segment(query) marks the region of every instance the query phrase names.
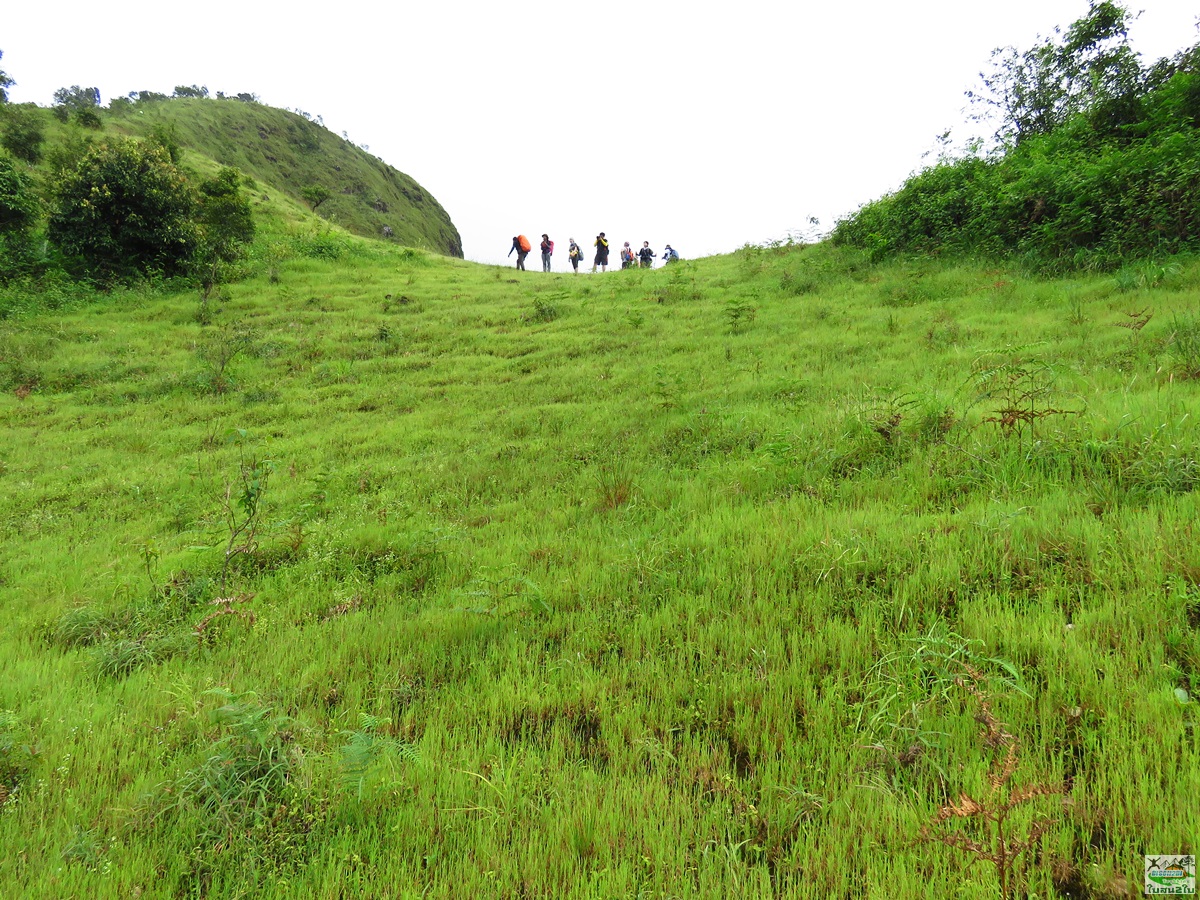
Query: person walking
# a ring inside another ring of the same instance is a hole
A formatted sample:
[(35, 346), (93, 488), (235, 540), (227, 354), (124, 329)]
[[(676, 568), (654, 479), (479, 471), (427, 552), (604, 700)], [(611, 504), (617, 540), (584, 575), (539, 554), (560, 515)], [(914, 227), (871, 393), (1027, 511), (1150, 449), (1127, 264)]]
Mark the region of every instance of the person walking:
[(582, 249), (575, 241), (573, 237), (569, 239), (569, 249), (568, 253), (569, 259), (575, 274), (577, 275), (579, 264), (582, 254)]
[(544, 232), (540, 245), (543, 267), (543, 271), (547, 273), (551, 272), (551, 258), (554, 247), (554, 243)]
[(662, 259), (668, 264), (679, 260), (680, 258), (677, 252), (672, 248), (670, 244), (666, 244)]
[(509, 252), (508, 256), (512, 255), (513, 251), (516, 251), (518, 255), (516, 265), (517, 270), (525, 271), (525, 259), (531, 249), (531, 245), (527, 237), (523, 235), (513, 236), (512, 242), (512, 246)]
[(649, 246), (648, 241), (644, 241), (643, 246), (637, 253), (640, 267), (647, 268), (651, 268), (652, 266), (655, 253)]
[(634, 255), (629, 243), (625, 241), (623, 247), (620, 252), (621, 266), (622, 270), (631, 268), (634, 260)]
[(609, 245), (604, 232), (600, 232), (594, 243), (596, 251), (592, 271), (594, 274), (598, 265), (602, 272), (606, 271), (608, 261), (609, 249)]

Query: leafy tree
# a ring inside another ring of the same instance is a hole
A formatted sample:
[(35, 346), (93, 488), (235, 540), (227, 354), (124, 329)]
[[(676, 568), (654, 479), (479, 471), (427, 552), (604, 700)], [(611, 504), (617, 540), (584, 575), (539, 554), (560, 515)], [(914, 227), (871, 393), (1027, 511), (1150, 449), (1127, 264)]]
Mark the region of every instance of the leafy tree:
[(0, 145), (15, 157), (31, 164), (37, 164), (42, 156), (42, 146), (44, 142), (44, 127), (41, 115), (31, 103), (20, 105), (7, 105), (0, 117)]
[(49, 219), (48, 237), (87, 274), (105, 280), (153, 271), (171, 275), (183, 273), (193, 259), (197, 243), (195, 192), (161, 147), (122, 138), (91, 147), (76, 168), (63, 176), (56, 188), (56, 207)]
[(170, 160), (174, 165), (179, 162), (181, 152), (178, 131), (174, 122), (162, 123), (160, 122), (152, 127), (147, 139), (151, 143), (158, 145), (166, 151)]
[(199, 187), (199, 209), (197, 219), (200, 236), (196, 259), (202, 301), (207, 301), (213, 291), (223, 280), (224, 268), (240, 258), (245, 245), (252, 241), (255, 233), (249, 198), (242, 189), (240, 173), (236, 169), (225, 167), (214, 176), (202, 182)]
[(13, 159), (0, 155), (0, 234), (8, 234), (28, 229), (33, 223), (36, 217), (38, 206), (31, 179), (19, 169)]
[(0, 156), (0, 278), (7, 277), (20, 268), (29, 251), (29, 235), (38, 217), (39, 205), (30, 177), (9, 157)]
[(97, 111), (101, 102), (99, 89), (95, 87), (82, 87), (75, 85), (68, 88), (59, 88), (53, 95), (56, 115), (64, 122), (70, 116), (80, 125), (90, 128), (100, 128), (101, 121)]
[[(8, 97), (7, 89), (15, 84), (15, 81), (2, 70), (0, 70), (0, 103), (8, 103)], [(0, 58), (3, 58), (3, 51), (0, 51)]]
[(1092, 0), (1088, 14), (1071, 25), (1064, 35), (1058, 28), (1053, 35), (1021, 53), (1011, 46), (993, 51), (991, 73), (981, 73), (982, 88), (966, 93), (972, 103), (984, 109), (978, 118), (1000, 117), (995, 137), (1003, 145), (1016, 146), (1036, 135), (1048, 134), (1078, 113), (1092, 111), (1098, 123), (1110, 131), (1132, 123), (1137, 117), (1136, 98), (1141, 89), (1142, 70), (1128, 42), (1126, 9), (1111, 0)]
[(95, 87), (85, 88), (75, 85), (68, 88), (64, 87), (55, 91), (53, 97), (55, 105), (63, 106), (73, 111), (98, 107), (101, 101), (99, 89)]
[(310, 205), (313, 212), (323, 203), (331, 198), (332, 194), (328, 189), (320, 185), (311, 185), (302, 189), (301, 195)]
[(174, 88), (173, 96), (176, 98), (195, 98), (202, 99), (209, 97), (209, 91), (207, 87), (194, 85), (189, 86), (185, 85), (179, 85)]

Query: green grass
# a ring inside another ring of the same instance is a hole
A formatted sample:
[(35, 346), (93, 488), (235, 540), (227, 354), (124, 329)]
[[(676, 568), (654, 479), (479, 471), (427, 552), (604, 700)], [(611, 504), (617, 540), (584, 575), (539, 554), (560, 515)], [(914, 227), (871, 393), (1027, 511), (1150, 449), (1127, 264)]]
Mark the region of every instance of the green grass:
[[(1200, 788), (1200, 546), (1195, 539), (1200, 461), (1193, 331), (1200, 300), (1200, 264), (1178, 258), (1164, 279), (1033, 280), (1016, 271), (930, 261), (875, 263), (836, 247), (757, 249), (662, 269), (577, 278), (486, 267), (371, 243), (274, 216), (210, 326), (198, 325), (195, 293), (136, 290), (45, 307), (12, 305), (0, 326), (0, 661), (1, 882), (16, 896), (844, 897), (999, 897), (996, 871), (920, 834), (942, 805), (983, 791), (992, 756), (979, 739), (976, 701), (954, 681), (973, 666), (1020, 749), (1015, 781), (1064, 787), (1013, 812), (1018, 830), (1049, 817), (1026, 878), (1035, 896), (1117, 896), (1140, 883), (1143, 853), (1196, 853)], [(274, 467), (251, 508), (242, 474)], [(255, 540), (230, 534), (255, 509)], [(1143, 309), (1153, 316), (1141, 330), (1118, 326)]]

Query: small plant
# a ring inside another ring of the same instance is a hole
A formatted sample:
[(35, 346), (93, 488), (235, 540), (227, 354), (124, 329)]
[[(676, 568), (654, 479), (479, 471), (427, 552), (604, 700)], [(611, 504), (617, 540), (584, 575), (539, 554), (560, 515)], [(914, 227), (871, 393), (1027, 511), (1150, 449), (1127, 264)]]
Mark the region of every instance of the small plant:
[[(243, 456), (239, 461), (237, 476), (226, 481), (221, 502), (225, 524), (228, 534), (224, 543), (221, 573), (219, 580), (219, 593), (225, 596), (228, 575), (232, 561), (239, 556), (252, 555), (257, 548), (262, 526), (263, 500), (275, 467), (272, 461)], [(243, 437), (245, 433), (239, 432), (238, 436)]]
[(466, 608), (470, 612), (498, 616), (537, 614), (551, 613), (551, 608), (544, 598), (541, 588), (529, 578), (516, 574), (511, 566), (498, 570), (486, 568), (474, 576), (463, 590), (464, 596), (471, 598), (477, 605)]
[(645, 321), (645, 316), (640, 312), (636, 310), (632, 310), (626, 315), (626, 320), (633, 329), (640, 329)]
[(378, 779), (377, 770), (384, 764), (394, 778), (396, 762), (416, 760), (420, 758), (417, 749), (411, 745), (380, 733), (391, 727), (391, 719), (364, 714), (359, 715), (359, 729), (341, 732), (345, 742), (341, 749), (342, 782), (345, 786), (353, 789), (359, 801), (363, 798), (364, 790)]
[(1133, 332), (1140, 332), (1153, 317), (1153, 313), (1147, 307), (1140, 310), (1127, 312), (1125, 320), (1113, 323), (1114, 327), (1119, 327), (1128, 329)]
[[(987, 777), (988, 789), (976, 799), (962, 790), (957, 800), (943, 805), (921, 832), (922, 841), (937, 841), (979, 860), (990, 862), (996, 869), (1002, 900), (1020, 896), (1026, 874), (1023, 857), (1040, 839), (1054, 822), (1049, 816), (1041, 816), (1022, 823), (1011, 821), (1014, 812), (1039, 798), (1063, 793), (1064, 786), (1051, 784), (1027, 784), (1017, 787), (1012, 782), (1019, 763), (1020, 743), (995, 716), (988, 695), (980, 687), (981, 673), (966, 665), (965, 672), (954, 681), (973, 698), (977, 706), (975, 718), (981, 727), (980, 736), (989, 760)], [(962, 828), (953, 827), (960, 821)]]
[(212, 392), (222, 394), (229, 390), (233, 383), (228, 374), (229, 365), (240, 356), (249, 351), (254, 342), (254, 331), (239, 323), (226, 323), (220, 327), (200, 349), (198, 353), (208, 370), (208, 385)]
[(674, 378), (670, 378), (663, 367), (657, 366), (654, 371), (655, 379), (654, 395), (658, 398), (660, 406), (665, 409), (673, 407), (677, 404), (681, 386), (681, 379), (677, 374)]
[(725, 304), (724, 314), (729, 326), (730, 333), (736, 334), (741, 332), (753, 322), (757, 313), (757, 309), (749, 300), (739, 297), (731, 297)]
[(1032, 434), (1035, 423), (1050, 416), (1082, 414), (1082, 410), (1053, 406), (1053, 400), (1061, 393), (1056, 386), (1057, 372), (1055, 366), (1036, 360), (1022, 360), (1018, 357), (992, 366), (979, 360), (975, 362), (972, 378), (976, 382), (977, 400), (999, 404), (993, 414), (985, 417), (983, 421), (997, 424), (1006, 436), (1017, 435), (1019, 439), (1027, 426)]
[(597, 473), (597, 479), (600, 496), (598, 508), (605, 511), (614, 510), (629, 503), (633, 498), (633, 479), (629, 472), (622, 466), (616, 463), (610, 463), (600, 467)]
[(28, 734), (14, 711), (0, 709), (0, 810), (14, 797), (31, 770), (33, 762), (37, 754), (37, 750), (28, 738)]
[(535, 297), (533, 311), (528, 317), (531, 321), (538, 322), (549, 322), (558, 318), (560, 314), (558, 306), (552, 301), (564, 299), (565, 295), (561, 294), (555, 294), (546, 299), (539, 297)]
[(256, 595), (252, 594), (240, 594), (230, 597), (214, 599), (209, 603), (217, 609), (207, 614), (196, 626), (194, 630), (198, 643), (203, 644), (209, 627), (213, 621), (221, 617), (232, 616), (241, 619), (251, 625), (255, 624), (256, 616), (252, 611), (238, 607), (248, 603)]
[(1172, 359), (1172, 376), (1184, 379), (1193, 379), (1200, 378), (1200, 318), (1194, 315), (1184, 317), (1176, 316), (1172, 319), (1170, 336), (1168, 340), (1168, 351)]
[(157, 815), (191, 809), (199, 812), (203, 837), (212, 840), (227, 840), (230, 835), (269, 820), (282, 801), (292, 773), (294, 762), (288, 748), (291, 721), (270, 707), (261, 705), (253, 693), (235, 694), (223, 689), (204, 692), (226, 702), (209, 716), (225, 733), (206, 752), (204, 762), (178, 779), (166, 795), (170, 800)]

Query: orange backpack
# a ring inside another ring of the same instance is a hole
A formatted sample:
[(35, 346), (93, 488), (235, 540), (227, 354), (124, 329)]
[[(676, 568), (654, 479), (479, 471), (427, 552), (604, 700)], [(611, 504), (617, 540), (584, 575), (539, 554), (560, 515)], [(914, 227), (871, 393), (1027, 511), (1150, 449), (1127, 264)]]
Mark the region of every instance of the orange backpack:
[(518, 235), (518, 244), (522, 252), (529, 252), (531, 249), (531, 244), (528, 238), (524, 235)]

